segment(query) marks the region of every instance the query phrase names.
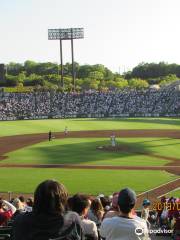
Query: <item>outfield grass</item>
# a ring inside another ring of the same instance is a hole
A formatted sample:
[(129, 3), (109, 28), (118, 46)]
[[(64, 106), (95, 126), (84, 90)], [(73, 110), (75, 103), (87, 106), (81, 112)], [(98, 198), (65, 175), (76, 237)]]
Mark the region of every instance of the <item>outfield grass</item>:
[(64, 131), (66, 125), (70, 131), (81, 130), (101, 130), (132, 129), (180, 129), (180, 119), (176, 118), (122, 118), (120, 119), (63, 119), (41, 120), (28, 120), (12, 121), (8, 121), (0, 122), (0, 136), (17, 135), (23, 134), (38, 133), (48, 132), (50, 129), (54, 132)]
[[(100, 165), (108, 165), (137, 166), (161, 166), (171, 161), (151, 156), (147, 156), (128, 152), (110, 152), (99, 150), (98, 151), (96, 147), (110, 144), (110, 140), (102, 138), (103, 139), (95, 138), (68, 138), (66, 139), (56, 139), (52, 141), (48, 141), (33, 145), (27, 147), (10, 153), (8, 154), (9, 158), (3, 161), (2, 163), (12, 163), (53, 164), (77, 164)], [(180, 148), (178, 147), (180, 143), (178, 139), (161, 138), (152, 138), (148, 139), (142, 138), (125, 138), (123, 139), (117, 139), (118, 145), (123, 146), (127, 146), (131, 150), (164, 156), (175, 156), (180, 159)]]
[(169, 197), (173, 197), (180, 198), (180, 188), (177, 188), (179, 189), (169, 192), (166, 196)]
[(6, 191), (5, 192), (9, 191), (23, 193), (29, 193), (33, 192), (36, 186), (42, 181), (46, 179), (55, 179), (63, 183), (67, 188), (70, 194), (73, 194), (79, 192), (95, 195), (102, 193), (108, 195), (120, 190), (120, 189), (128, 186), (134, 189), (138, 193), (142, 192), (174, 179), (178, 177), (164, 171), (153, 171), (117, 170), (97, 170), (57, 169), (19, 169), (1, 168), (0, 171), (1, 180), (0, 183), (0, 192)]

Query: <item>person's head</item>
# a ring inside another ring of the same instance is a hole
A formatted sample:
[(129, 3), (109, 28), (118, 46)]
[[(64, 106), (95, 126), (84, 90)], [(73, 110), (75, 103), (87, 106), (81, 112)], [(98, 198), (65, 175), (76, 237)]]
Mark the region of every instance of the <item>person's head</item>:
[(162, 202), (160, 203), (165, 203), (166, 201), (166, 197), (164, 196), (162, 196), (160, 200)]
[(34, 202), (32, 197), (31, 197), (29, 198), (28, 198), (26, 202), (27, 206), (32, 207), (33, 207), (33, 204)]
[(90, 206), (90, 201), (88, 197), (89, 196), (87, 196), (83, 194), (78, 194), (74, 195), (71, 199), (71, 205), (72, 211), (78, 212), (77, 213), (81, 216), (86, 216)]
[(24, 196), (19, 196), (18, 199), (24, 204), (25, 204), (25, 200)]
[(58, 182), (54, 180), (45, 180), (45, 181), (39, 184), (36, 189), (34, 195), (34, 202), (33, 211), (37, 214), (41, 213), (54, 214), (58, 214), (58, 215), (62, 214), (65, 210), (68, 196), (67, 191), (63, 184), (61, 184)]
[(99, 211), (103, 211), (104, 210), (101, 202), (99, 198), (94, 199), (91, 203), (91, 210), (95, 213), (97, 213)]
[(150, 201), (148, 199), (144, 199), (143, 202), (143, 204), (142, 204), (144, 208), (148, 208), (150, 205)]
[(100, 200), (103, 207), (105, 209), (109, 207), (110, 207), (111, 202), (109, 198), (110, 197), (104, 196), (99, 198), (101, 199)]
[(24, 208), (24, 206), (22, 202), (21, 202), (19, 198), (15, 198), (12, 203), (16, 208), (18, 210), (20, 210)]
[(118, 205), (119, 207), (121, 212), (125, 214), (126, 214), (130, 213), (135, 206), (136, 200), (136, 196), (135, 192), (132, 189), (128, 188), (124, 188), (126, 189), (122, 189), (119, 193), (118, 200)]
[(118, 210), (119, 209), (118, 204), (118, 199), (119, 193), (114, 193), (112, 199), (112, 207), (114, 210)]

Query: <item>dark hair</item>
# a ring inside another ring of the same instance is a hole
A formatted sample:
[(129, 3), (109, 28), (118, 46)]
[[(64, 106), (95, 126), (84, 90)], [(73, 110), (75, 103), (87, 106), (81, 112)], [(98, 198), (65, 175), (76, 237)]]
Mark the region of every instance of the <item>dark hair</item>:
[(28, 198), (26, 202), (27, 205), (31, 207), (33, 207), (33, 202), (34, 204), (33, 198)]
[(41, 213), (55, 214), (60, 215), (64, 212), (66, 207), (67, 199), (68, 196), (67, 191), (63, 184), (61, 184), (58, 182), (54, 180), (47, 180), (39, 184), (35, 191), (34, 196), (34, 204), (33, 209), (34, 213), (38, 214)]
[(71, 201), (71, 205), (72, 211), (73, 211), (77, 212), (80, 216), (81, 215), (84, 209), (91, 206), (90, 205), (89, 199), (87, 195), (79, 194), (77, 194), (72, 197), (70, 203)]
[(98, 211), (103, 211), (104, 210), (101, 202), (100, 199), (97, 198), (95, 199), (91, 202), (91, 209), (93, 213), (97, 216)]
[(131, 211), (135, 206), (137, 200), (136, 195), (136, 194), (133, 189), (127, 188), (122, 189), (119, 193), (118, 200), (118, 205), (120, 209), (121, 212), (127, 214), (131, 212)]
[(121, 212), (126, 214), (130, 213), (133, 208), (134, 208), (135, 204), (130, 204), (132, 205), (119, 205), (120, 210)]
[(103, 207), (104, 209), (106, 206), (110, 206), (111, 202), (109, 198), (105, 196), (106, 197), (100, 197), (100, 200)]
[(21, 202), (24, 203), (25, 203), (25, 199), (24, 196), (20, 196), (18, 197)]

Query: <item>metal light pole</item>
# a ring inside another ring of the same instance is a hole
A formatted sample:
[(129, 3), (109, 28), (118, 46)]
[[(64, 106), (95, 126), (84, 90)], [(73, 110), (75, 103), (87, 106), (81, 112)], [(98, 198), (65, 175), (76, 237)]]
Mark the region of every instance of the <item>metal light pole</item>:
[(62, 41), (60, 38), (60, 57), (61, 71), (58, 72), (61, 73), (61, 85), (64, 90), (64, 82), (63, 69), (63, 59), (62, 46)]
[(84, 29), (82, 28), (68, 28), (66, 29), (48, 29), (48, 39), (51, 40), (60, 40), (60, 56), (61, 72), (61, 84), (63, 88), (64, 86), (64, 82), (63, 75), (64, 77), (63, 66), (63, 61), (62, 44), (62, 40), (71, 40), (71, 46), (72, 64), (72, 78), (73, 88), (75, 92), (75, 74), (74, 57), (74, 52), (73, 39), (80, 39), (84, 38)]

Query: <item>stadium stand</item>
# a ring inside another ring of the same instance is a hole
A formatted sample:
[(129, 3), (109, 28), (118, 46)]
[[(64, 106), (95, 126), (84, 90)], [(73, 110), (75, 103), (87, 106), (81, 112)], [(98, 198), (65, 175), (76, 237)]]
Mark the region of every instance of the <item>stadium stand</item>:
[[(101, 240), (100, 232), (102, 232), (104, 237), (106, 229), (100, 227), (107, 225), (111, 228), (110, 222), (118, 222), (116, 221), (126, 222), (126, 228), (131, 230), (133, 235), (133, 224), (137, 224), (141, 223), (148, 231), (152, 239), (169, 239), (168, 236), (175, 240), (178, 240), (180, 235), (180, 213), (179, 209), (180, 199), (171, 197), (171, 198), (162, 197), (156, 209), (146, 211), (147, 217), (146, 221), (144, 220), (143, 215), (145, 203), (148, 202), (148, 206), (150, 206), (150, 202), (146, 198), (142, 204), (142, 210), (138, 211), (134, 208), (136, 201), (136, 196), (133, 190), (127, 188), (122, 190), (118, 193), (115, 193), (110, 196), (101, 195), (94, 197), (81, 194), (76, 194), (72, 197), (67, 198), (67, 193), (63, 185), (58, 185), (59, 183), (53, 180), (48, 180), (39, 184), (35, 192), (34, 199), (34, 206), (30, 213), (26, 208), (27, 202), (24, 206), (24, 212), (21, 212), (17, 218), (12, 218), (7, 220), (6, 224), (0, 225), (0, 239), (6, 240), (7, 239), (16, 239), (20, 240), (29, 239), (36, 240), (41, 239), (45, 240), (56, 239), (70, 239), (72, 238), (55, 238), (61, 232), (67, 232), (61, 230), (70, 225), (74, 221), (80, 225), (83, 235), (88, 233), (87, 238), (76, 238), (79, 240), (81, 239), (86, 240)], [(94, 200), (97, 200), (101, 202), (103, 206), (103, 214), (102, 221), (99, 223), (89, 218), (89, 214), (92, 210), (91, 206)], [(50, 189), (45, 185), (55, 183), (59, 187), (60, 195), (49, 195), (49, 191), (55, 191), (58, 189)], [(134, 235), (130, 239), (142, 239), (149, 240), (148, 236), (141, 237)], [(54, 197), (58, 199), (58, 205), (52, 205), (50, 201), (54, 201)], [(133, 220), (131, 222), (126, 215), (130, 212)], [(63, 215), (65, 219), (64, 225), (62, 225), (62, 219)], [(148, 229), (145, 225), (148, 219)], [(59, 205), (61, 202), (61, 210), (59, 210)], [(56, 207), (58, 212), (54, 211), (54, 207)], [(118, 210), (124, 211), (124, 215)], [(45, 204), (43, 198), (47, 199)], [(119, 236), (119, 239), (126, 239), (124, 238)], [(119, 216), (123, 219), (118, 220)], [(126, 213), (127, 206), (129, 210)], [(63, 195), (65, 199), (61, 199)], [(69, 229), (67, 235), (69, 237)], [(68, 222), (66, 218), (68, 215)], [(112, 232), (109, 230), (108, 234)], [(64, 211), (59, 213), (59, 211)]]
[(59, 118), (94, 117), (98, 118), (105, 117), (154, 117), (165, 116), (169, 117), (180, 116), (180, 90), (178, 90), (177, 85), (170, 85), (161, 89), (135, 90), (124, 90), (116, 92), (111, 91), (107, 92), (97, 92), (75, 93), (61, 93), (45, 91), (47, 92), (19, 93), (2, 93), (0, 99), (0, 120), (34, 119), (53, 118)]

